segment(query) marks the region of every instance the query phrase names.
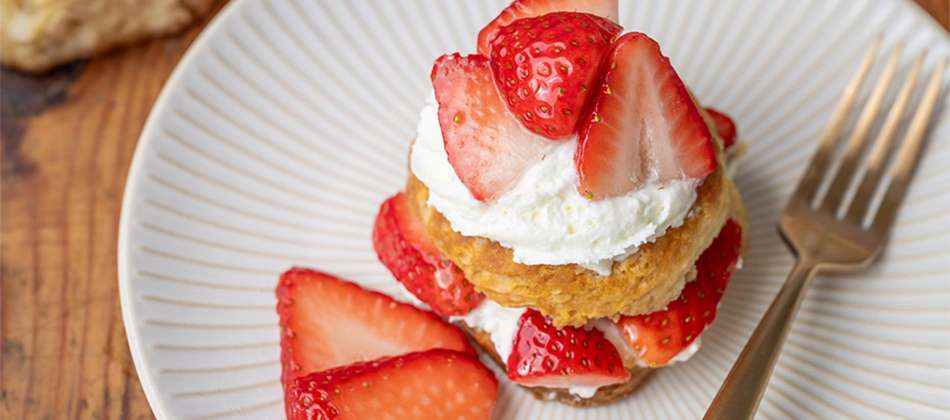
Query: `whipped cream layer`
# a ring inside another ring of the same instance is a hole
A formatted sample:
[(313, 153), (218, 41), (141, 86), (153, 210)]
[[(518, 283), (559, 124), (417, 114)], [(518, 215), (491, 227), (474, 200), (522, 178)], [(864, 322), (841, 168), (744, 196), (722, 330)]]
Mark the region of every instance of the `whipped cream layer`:
[(614, 262), (633, 254), (639, 246), (663, 235), (667, 229), (681, 225), (696, 199), (696, 189), (700, 180), (681, 180), (662, 186), (652, 183), (625, 195), (594, 201), (583, 197), (577, 190), (578, 178), (573, 159), (577, 141), (576, 137), (560, 142), (550, 142), (550, 149), (543, 159), (530, 167), (514, 187), (494, 201), (486, 203), (476, 200), (460, 180), (448, 160), (438, 119), (438, 104), (432, 94), (421, 112), (410, 160), (411, 171), (429, 190), (428, 204), (437, 210), (450, 222), (452, 229), (463, 235), (489, 238), (512, 250), (514, 262), (530, 265), (550, 264), (554, 265), (579, 264), (602, 275), (608, 275)]
[[(526, 309), (522, 308), (510, 308), (501, 306), (487, 298), (481, 304), (466, 315), (449, 317), (452, 322), (462, 321), (468, 326), (488, 333), (495, 348), (502, 361), (506, 362), (513, 350), (515, 336), (517, 332), (519, 319)], [(624, 339), (614, 323), (605, 318), (590, 321), (584, 328), (595, 328), (603, 332), (606, 339), (614, 345), (623, 360), (634, 363), (641, 367), (650, 367), (638, 358)], [(697, 352), (701, 345), (700, 336), (695, 341), (676, 355), (669, 361), (668, 365), (687, 361)], [(573, 385), (567, 388), (568, 392), (583, 398), (591, 398), (600, 387), (592, 386)]]

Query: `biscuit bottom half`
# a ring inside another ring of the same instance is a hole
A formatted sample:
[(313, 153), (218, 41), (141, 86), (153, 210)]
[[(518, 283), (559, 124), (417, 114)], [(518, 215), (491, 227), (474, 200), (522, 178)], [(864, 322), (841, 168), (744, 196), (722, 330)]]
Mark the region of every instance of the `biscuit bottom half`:
[[(581, 397), (571, 393), (566, 389), (556, 388), (530, 387), (523, 387), (532, 393), (534, 397), (540, 400), (551, 400), (578, 407), (585, 407), (606, 404), (623, 398), (633, 393), (657, 368), (635, 367), (628, 368), (631, 376), (628, 381), (599, 388), (594, 395), (588, 398)], [(459, 324), (468, 334), (504, 371), (506, 364), (498, 354), (488, 333), (482, 330), (477, 329), (460, 322)]]
[[(526, 387), (538, 400), (553, 400), (574, 406), (582, 407), (605, 404), (626, 397), (635, 391), (653, 372), (663, 367), (653, 368), (637, 366), (634, 361), (625, 359), (624, 363), (631, 376), (629, 380), (622, 383), (601, 387), (591, 397), (583, 397), (570, 393), (568, 389), (558, 388)], [(460, 320), (455, 323), (464, 330), (504, 371), (508, 365), (501, 358), (489, 333), (473, 325), (468, 325), (464, 320)], [(740, 224), (745, 235), (746, 225), (745, 216), (740, 202), (736, 199), (731, 217)], [(745, 239), (743, 239), (743, 252), (744, 250)]]

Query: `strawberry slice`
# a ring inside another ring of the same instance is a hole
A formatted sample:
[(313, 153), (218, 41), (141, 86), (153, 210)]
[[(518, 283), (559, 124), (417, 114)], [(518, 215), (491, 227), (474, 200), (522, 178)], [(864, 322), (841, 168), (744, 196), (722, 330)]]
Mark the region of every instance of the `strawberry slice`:
[(463, 315), (469, 312), (484, 300), (484, 295), (476, 291), (456, 265), (445, 257), (429, 240), (425, 233), (422, 223), (408, 208), (404, 194), (400, 192), (386, 200), (381, 206), (374, 225), (373, 234), (373, 245), (379, 259), (404, 286), (410, 292), (429, 306), (433, 311), (442, 316)]
[(463, 419), (490, 419), (496, 401), (498, 384), (492, 372), (471, 355), (442, 349), (437, 349), (340, 367), (296, 378), (285, 390), (285, 409), (288, 420), (336, 419), (340, 420), (393, 418), (410, 420)]
[(553, 12), (563, 11), (570, 12), (581, 12), (596, 15), (614, 22), (618, 22), (618, 0), (515, 0), (494, 19), (478, 33), (478, 53), (489, 57), (491, 50), (490, 44), (499, 29), (519, 19), (543, 15)]
[(602, 85), (592, 100), (589, 117), (582, 120), (579, 129), (579, 141), (575, 156), (575, 163), (580, 180), (579, 189), (581, 193), (594, 199), (616, 196), (638, 189), (645, 183), (652, 180), (664, 184), (680, 179), (701, 178), (711, 173), (717, 166), (714, 146), (710, 132), (683, 83), (655, 41), (641, 33), (628, 33), (617, 40), (609, 53)]
[(509, 378), (522, 385), (561, 388), (576, 385), (598, 387), (627, 381), (631, 375), (624, 367), (617, 349), (604, 336), (600, 330), (571, 327), (556, 328), (538, 311), (529, 308), (520, 318), (512, 352), (507, 361), (507, 371)]
[(602, 59), (622, 27), (606, 19), (586, 13), (566, 12), (555, 12), (540, 16), (520, 19), (499, 29), (491, 45), (491, 62), (495, 83), (513, 115), (520, 119), (528, 130), (552, 139), (563, 139), (574, 133), (588, 97), (600, 73)]
[(463, 333), (434, 314), (394, 300), (384, 294), (364, 289), (357, 285), (320, 272), (301, 268), (292, 268), (281, 276), (276, 291), (278, 301), (277, 308), (281, 330), (282, 381), (286, 384), (298, 375), (361, 361), (433, 348), (443, 348), (475, 354)]
[(706, 107), (705, 110), (712, 120), (716, 128), (717, 132), (722, 139), (724, 144), (724, 148), (727, 149), (735, 143), (737, 136), (737, 129), (735, 124), (729, 116), (713, 108)]
[(550, 146), (545, 139), (528, 131), (509, 113), (492, 80), (492, 74), (488, 59), (479, 55), (462, 56), (457, 53), (443, 56), (436, 60), (431, 75), (436, 97), (439, 107), (438, 116), (448, 159), (459, 178), (477, 200), (490, 201), (512, 188), (529, 166), (542, 158)]
[(691, 344), (715, 318), (718, 304), (728, 283), (739, 257), (742, 238), (742, 227), (733, 220), (729, 220), (713, 242), (698, 259), (696, 265), (697, 275), (696, 279), (686, 284), (679, 298), (670, 303), (666, 309), (648, 314), (635, 316), (622, 316), (616, 325), (643, 365), (660, 366), (667, 364), (673, 357)]

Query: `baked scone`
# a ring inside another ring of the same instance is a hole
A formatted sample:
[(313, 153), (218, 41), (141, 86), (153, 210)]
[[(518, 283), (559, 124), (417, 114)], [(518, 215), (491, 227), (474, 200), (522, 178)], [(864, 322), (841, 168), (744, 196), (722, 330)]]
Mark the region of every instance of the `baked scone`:
[[(636, 390), (658, 367), (644, 366), (627, 342), (614, 337), (610, 341), (623, 356), (623, 367), (628, 370), (630, 376), (626, 381), (598, 388), (590, 395), (580, 395), (574, 390), (561, 388), (526, 387), (537, 398), (543, 400), (554, 400), (567, 404), (580, 407), (599, 405), (611, 402), (630, 394)], [(471, 324), (478, 324), (483, 321), (482, 317), (455, 316), (451, 317), (480, 347), (484, 351), (503, 369), (507, 369), (507, 359), (510, 355), (511, 349), (501, 350), (509, 353), (503, 356), (499, 354), (499, 346), (495, 341), (508, 339), (503, 332), (494, 336), (480, 326)], [(729, 220), (735, 221), (741, 228), (742, 233), (746, 231), (746, 216), (737, 191), (733, 189), (734, 198), (733, 207), (729, 209)], [(594, 328), (610, 328), (611, 322), (603, 321), (588, 324)], [(683, 350), (687, 356), (696, 348)], [(492, 326), (494, 331), (505, 331), (505, 329)], [(513, 322), (509, 319), (501, 322)], [(739, 254), (744, 254), (744, 247)], [(746, 244), (743, 238), (742, 244)]]
[(740, 265), (745, 233), (745, 212), (730, 173), (737, 153), (735, 124), (725, 114), (699, 106), (655, 41), (643, 33), (626, 33), (616, 22), (616, 0), (543, 2), (517, 0), (479, 33), (478, 55), (446, 54), (436, 60), (431, 71), (433, 94), (423, 108), (410, 153), (410, 172), (405, 189), (382, 204), (372, 235), (379, 259), (420, 303), (460, 326), (506, 371), (507, 377), (540, 398), (583, 407), (610, 402), (632, 393), (655, 369), (688, 359), (699, 347), (701, 333), (711, 324), (733, 271)]
[(57, 65), (150, 37), (175, 33), (210, 12), (214, 0), (0, 0), (0, 61), (3, 65), (30, 72), (43, 72)]
[(453, 230), (449, 222), (436, 210), (427, 204), (428, 188), (411, 174), (406, 187), (407, 198), (414, 211), (423, 222), (427, 233), (438, 248), (464, 272), (468, 280), (491, 299), (505, 306), (525, 306), (537, 308), (557, 325), (583, 325), (588, 319), (647, 313), (660, 309), (677, 296), (682, 288), (684, 276), (698, 256), (709, 244), (725, 221), (736, 195), (734, 184), (719, 169), (703, 181), (691, 215), (679, 226), (669, 230), (655, 241), (641, 246), (636, 253), (614, 264), (609, 275), (603, 276), (576, 264), (554, 265), (526, 265), (514, 262), (511, 250), (487, 238), (464, 236)]

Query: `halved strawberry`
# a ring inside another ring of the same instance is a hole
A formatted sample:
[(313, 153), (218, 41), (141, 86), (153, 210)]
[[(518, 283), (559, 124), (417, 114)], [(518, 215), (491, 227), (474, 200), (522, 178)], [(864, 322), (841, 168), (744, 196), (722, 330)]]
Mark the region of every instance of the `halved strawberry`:
[(285, 390), (285, 411), (288, 420), (337, 419), (380, 419), (384, 418), (429, 420), (446, 419), (490, 419), (496, 401), (498, 384), (494, 374), (471, 355), (442, 349), (437, 349), (340, 367), (297, 378)]
[(491, 62), (495, 83), (508, 105), (508, 109), (531, 131), (552, 139), (563, 139), (573, 134), (591, 91), (600, 74), (602, 60), (616, 35), (622, 31), (622, 27), (606, 19), (586, 13), (568, 12), (555, 12), (539, 16), (519, 19), (508, 25), (500, 28), (491, 44)]
[(603, 82), (591, 103), (589, 116), (580, 122), (578, 147), (575, 156), (575, 163), (580, 180), (579, 192), (594, 199), (621, 195), (639, 188), (651, 179), (663, 184), (679, 179), (701, 178), (711, 173), (716, 167), (715, 149), (710, 132), (685, 86), (655, 41), (641, 33), (628, 33), (617, 40), (608, 54)]
[(618, 22), (618, 0), (515, 0), (494, 19), (478, 33), (478, 53), (488, 57), (491, 51), (490, 43), (494, 38), (498, 29), (519, 19), (547, 14), (553, 12), (563, 11), (570, 12), (581, 12), (596, 15), (614, 22)]
[(484, 298), (466, 279), (461, 270), (451, 261), (447, 259), (429, 240), (425, 233), (421, 221), (409, 210), (404, 193), (401, 192), (386, 200), (381, 206), (374, 225), (373, 234), (373, 245), (379, 259), (405, 287), (410, 292), (429, 306), (433, 311), (442, 316), (464, 315), (480, 304)]
[(361, 361), (433, 348), (444, 348), (475, 354), (462, 332), (433, 314), (408, 304), (398, 302), (386, 295), (364, 289), (357, 285), (320, 272), (301, 268), (292, 268), (281, 276), (276, 291), (278, 300), (277, 309), (281, 330), (282, 380), (286, 386), (295, 376)]
[(715, 318), (717, 307), (734, 269), (739, 257), (742, 238), (741, 226), (733, 220), (728, 220), (712, 244), (701, 255), (696, 264), (697, 275), (696, 279), (686, 284), (679, 298), (670, 303), (666, 309), (648, 314), (635, 316), (623, 316), (618, 320), (617, 326), (642, 363), (651, 366), (661, 366), (667, 364), (673, 357), (691, 344)]
[(477, 200), (490, 201), (512, 188), (529, 166), (542, 158), (550, 146), (545, 139), (528, 131), (509, 113), (494, 84), (488, 59), (479, 55), (462, 56), (457, 53), (440, 57), (434, 64), (431, 75), (435, 93), (439, 106), (438, 116), (448, 159), (459, 178)]
[(627, 381), (631, 375), (624, 367), (617, 349), (604, 336), (600, 330), (571, 327), (556, 328), (538, 311), (529, 308), (520, 318), (512, 352), (507, 361), (507, 372), (510, 379), (524, 386), (563, 388), (573, 385), (590, 386), (603, 386)]
[(712, 120), (715, 125), (717, 132), (722, 139), (724, 144), (724, 148), (727, 149), (734, 144), (737, 137), (737, 129), (735, 124), (729, 116), (713, 108), (706, 107), (705, 110)]

